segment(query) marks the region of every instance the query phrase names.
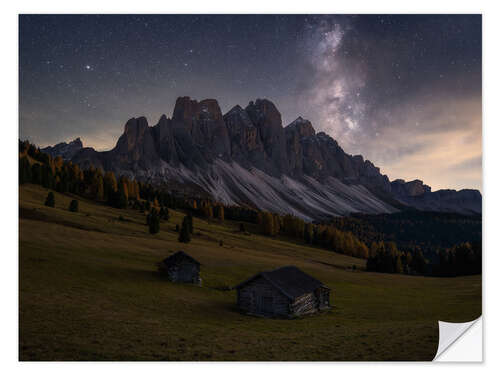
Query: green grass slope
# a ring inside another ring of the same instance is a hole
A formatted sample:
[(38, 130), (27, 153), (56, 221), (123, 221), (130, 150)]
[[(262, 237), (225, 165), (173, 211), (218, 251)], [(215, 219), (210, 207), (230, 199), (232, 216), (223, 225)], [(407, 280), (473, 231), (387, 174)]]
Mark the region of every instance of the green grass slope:
[[(174, 227), (182, 221), (183, 213), (171, 210), (170, 223), (162, 222), (159, 235), (149, 235), (143, 214), (133, 210), (119, 210), (80, 199), (80, 213), (68, 212), (71, 195), (56, 194), (56, 209), (42, 206), (48, 191), (38, 186), (29, 185), (20, 187), (19, 254), (19, 355), (21, 360), (432, 360), (438, 346), (438, 320), (457, 322), (473, 320), (481, 314), (481, 277), (435, 278), (369, 273), (359, 270), (364, 267), (364, 261), (281, 239), (239, 233), (237, 222), (211, 223), (195, 218), (193, 240), (188, 244), (179, 244)], [(233, 286), (257, 272), (294, 264), (331, 287), (331, 310), (317, 315), (291, 320), (258, 318), (241, 314), (235, 307), (236, 291), (223, 291), (224, 287)], [(155, 263), (177, 250), (184, 250), (202, 263), (203, 287), (170, 283), (157, 275)], [(356, 264), (358, 271), (348, 270)], [(127, 221), (118, 221), (120, 214)], [(218, 246), (221, 238), (225, 246)]]

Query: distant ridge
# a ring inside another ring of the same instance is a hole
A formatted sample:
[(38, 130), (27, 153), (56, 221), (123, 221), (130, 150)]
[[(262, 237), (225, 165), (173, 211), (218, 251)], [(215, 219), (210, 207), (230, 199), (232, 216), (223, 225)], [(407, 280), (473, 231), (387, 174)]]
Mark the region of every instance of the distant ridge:
[(237, 105), (223, 115), (216, 99), (193, 100), (189, 97), (178, 97), (171, 119), (163, 114), (156, 125), (150, 127), (145, 117), (132, 118), (126, 122), (123, 132), (112, 151), (98, 152), (91, 148), (84, 148), (79, 138), (69, 143), (61, 143), (41, 150), (54, 156), (59, 155), (83, 166), (93, 166), (157, 184), (166, 183), (196, 187), (201, 191), (226, 204), (242, 204), (282, 214), (289, 213), (307, 220), (322, 220), (332, 216), (342, 216), (354, 213), (393, 213), (403, 205), (425, 210), (469, 214), (481, 213), (482, 196), (478, 190), (442, 190), (434, 192), (420, 180), (408, 182), (401, 180), (390, 181), (374, 164), (359, 155), (348, 155), (335, 140), (323, 132), (316, 133), (310, 121), (299, 117), (287, 126), (283, 127), (281, 115), (274, 104), (265, 98), (252, 101), (244, 108)]

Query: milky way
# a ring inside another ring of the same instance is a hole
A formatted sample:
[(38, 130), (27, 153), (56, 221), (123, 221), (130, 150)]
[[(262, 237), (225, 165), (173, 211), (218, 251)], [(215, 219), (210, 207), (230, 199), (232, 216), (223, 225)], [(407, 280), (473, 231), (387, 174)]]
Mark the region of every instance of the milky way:
[(28, 138), (42, 146), (81, 137), (84, 144), (101, 150), (112, 148), (128, 118), (145, 115), (152, 126), (163, 113), (171, 114), (176, 97), (187, 95), (198, 99), (217, 98), (224, 112), (236, 104), (244, 105), (258, 97), (271, 99), (281, 112), (285, 126), (300, 115), (311, 120), (317, 130), (326, 132), (339, 141), (346, 152), (363, 155), (374, 162), (391, 178), (422, 179), (434, 188), (481, 188), (481, 17), (477, 15), (389, 15), (330, 15), (160, 16), (134, 15), (42, 16), (20, 16), (20, 138)]

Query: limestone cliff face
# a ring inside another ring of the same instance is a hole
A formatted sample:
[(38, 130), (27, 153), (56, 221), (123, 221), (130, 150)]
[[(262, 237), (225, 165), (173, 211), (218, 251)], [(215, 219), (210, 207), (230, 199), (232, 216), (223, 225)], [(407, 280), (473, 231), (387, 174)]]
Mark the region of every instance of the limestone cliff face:
[(214, 99), (206, 99), (199, 102), (188, 97), (177, 98), (172, 119), (175, 128), (181, 133), (185, 132), (191, 137), (192, 143), (198, 147), (206, 160), (211, 162), (216, 158), (220, 158), (227, 160), (230, 158), (231, 150), (228, 132), (226, 125), (223, 119), (222, 113), (217, 101)]
[(156, 182), (176, 180), (195, 184), (218, 199), (237, 204), (241, 203), (280, 210), (272, 204), (289, 205), (287, 212), (298, 214), (298, 206), (303, 217), (313, 218), (318, 215), (345, 214), (352, 212), (391, 212), (393, 202), (428, 210), (473, 213), (481, 212), (481, 194), (476, 191), (444, 191), (434, 192), (420, 180), (406, 182), (402, 180), (390, 181), (373, 163), (359, 155), (348, 155), (332, 137), (323, 132), (317, 133), (310, 121), (300, 117), (283, 128), (281, 114), (273, 103), (266, 99), (258, 99), (249, 103), (245, 109), (237, 105), (223, 115), (216, 99), (194, 100), (188, 97), (179, 97), (176, 102), (171, 119), (163, 114), (156, 125), (150, 127), (145, 117), (132, 118), (126, 122), (123, 133), (112, 151), (98, 152), (90, 148), (83, 148), (79, 139), (69, 144), (60, 144), (46, 150), (52, 153), (70, 155), (72, 160), (85, 166), (92, 165)]
[(231, 148), (231, 158), (239, 163), (244, 167), (248, 168), (254, 165), (259, 166), (265, 165), (267, 157), (264, 151), (264, 146), (262, 142), (259, 130), (250, 119), (249, 115), (244, 109), (237, 105), (224, 115), (223, 118), (228, 130)]
[(258, 128), (263, 146), (267, 157), (268, 164), (259, 166), (271, 174), (277, 176), (288, 173), (288, 165), (286, 147), (286, 138), (282, 123), (281, 115), (273, 103), (266, 99), (258, 99), (254, 102), (250, 102), (245, 110), (254, 126)]
[[(315, 131), (310, 122), (299, 117), (285, 128), (287, 153), (289, 170), (292, 175), (300, 175), (304, 173), (304, 142), (307, 146), (307, 139), (311, 140), (315, 135)], [(313, 160), (313, 164), (316, 164)]]
[(113, 155), (117, 158), (119, 163), (132, 166), (136, 165), (143, 167), (147, 167), (153, 164), (159, 160), (159, 156), (156, 151), (155, 145), (151, 129), (148, 125), (147, 119), (143, 117), (129, 119), (125, 125), (124, 132), (119, 138), (115, 148), (112, 151)]
[(415, 180), (408, 182), (401, 179), (398, 179), (391, 182), (391, 190), (395, 195), (402, 196), (417, 196), (426, 193), (431, 192), (430, 186), (423, 184), (423, 181), (419, 180)]

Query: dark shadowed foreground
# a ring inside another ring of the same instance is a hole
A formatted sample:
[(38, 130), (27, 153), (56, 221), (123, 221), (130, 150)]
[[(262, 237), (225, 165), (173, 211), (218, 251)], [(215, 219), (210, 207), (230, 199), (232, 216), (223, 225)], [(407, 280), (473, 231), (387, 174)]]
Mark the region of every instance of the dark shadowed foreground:
[[(284, 239), (239, 233), (237, 223), (194, 220), (194, 233), (190, 244), (179, 244), (174, 227), (181, 222), (183, 214), (172, 210), (170, 222), (161, 224), (159, 235), (149, 235), (144, 215), (134, 210), (119, 210), (81, 200), (78, 213), (67, 211), (72, 196), (55, 193), (55, 209), (43, 206), (47, 190), (35, 185), (20, 186), (20, 245), (19, 252), (20, 322), (19, 355), (21, 360), (431, 360), (436, 352), (438, 341), (438, 320), (457, 322), (474, 320), (481, 314), (481, 277), (435, 278), (363, 272), (364, 261), (323, 250), (292, 243)], [(236, 292), (228, 289), (258, 272), (284, 265), (296, 265), (331, 288), (330, 299), (331, 310), (312, 316), (292, 320), (259, 318), (240, 314), (236, 308)], [(200, 262), (203, 287), (170, 283), (157, 276), (155, 264), (177, 250), (184, 250)]]

